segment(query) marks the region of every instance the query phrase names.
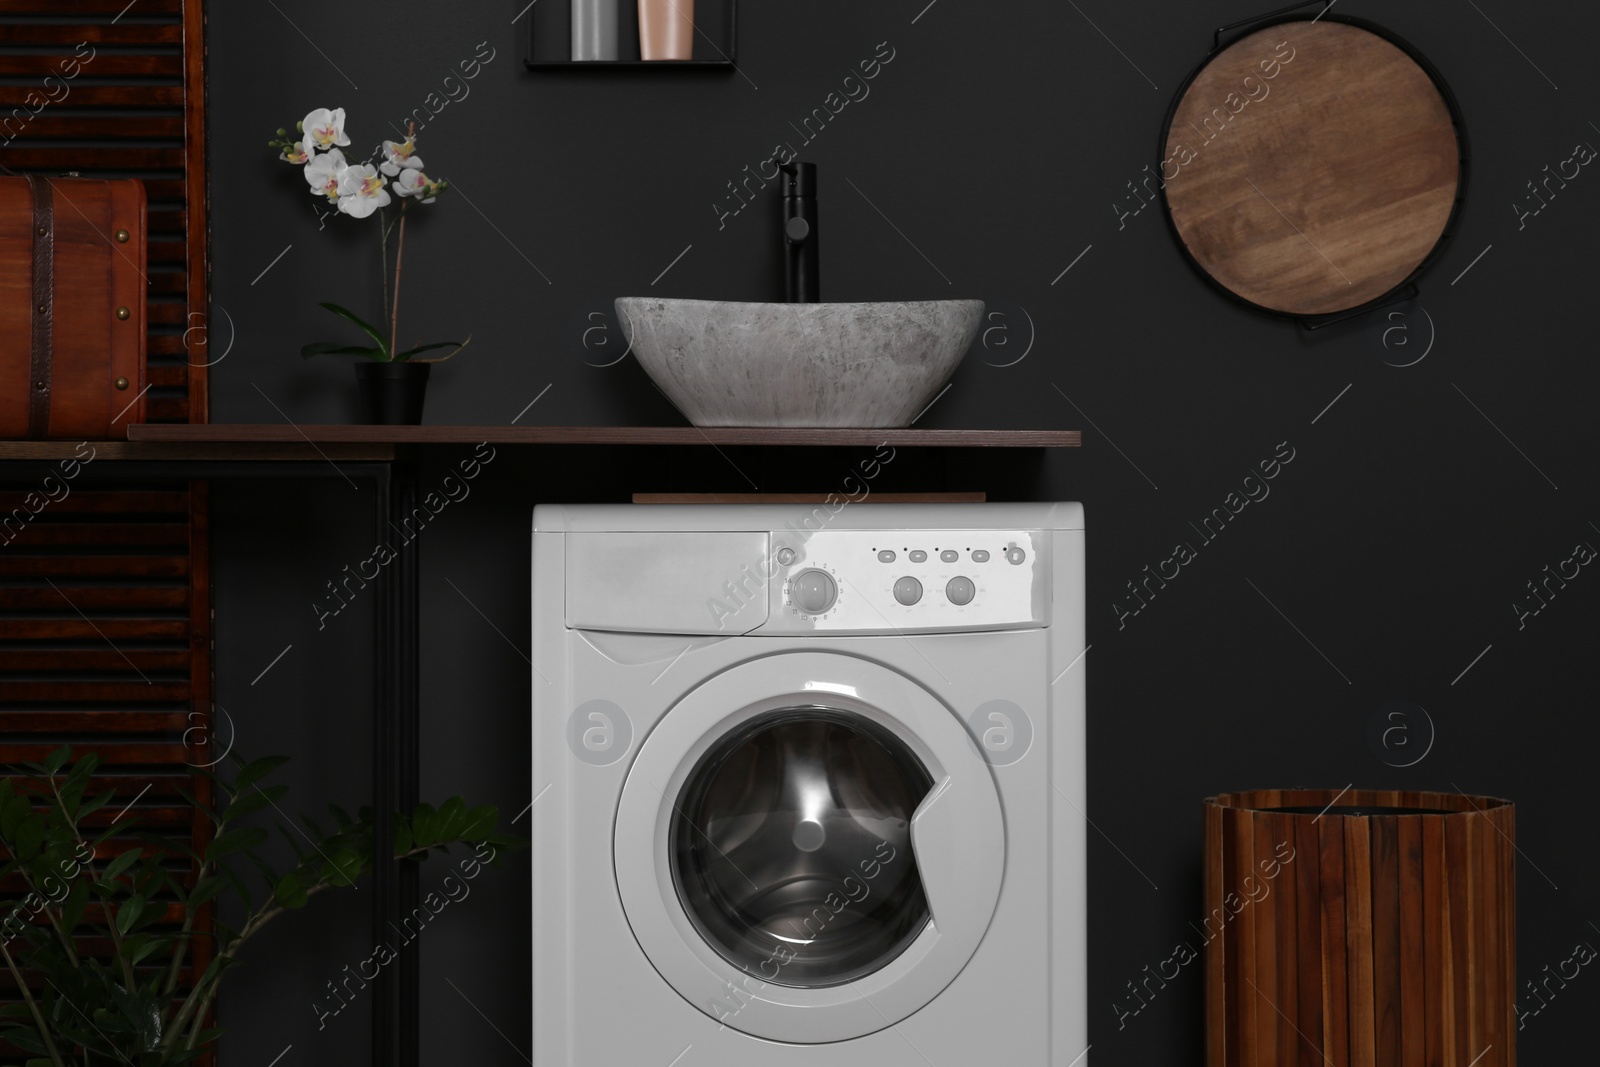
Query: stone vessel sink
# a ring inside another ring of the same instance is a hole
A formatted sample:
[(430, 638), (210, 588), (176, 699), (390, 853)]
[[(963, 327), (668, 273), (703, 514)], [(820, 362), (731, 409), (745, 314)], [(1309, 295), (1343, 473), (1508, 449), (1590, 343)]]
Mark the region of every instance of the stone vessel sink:
[(698, 427), (907, 427), (937, 395), (956, 370), (976, 336), (985, 311), (985, 302), (973, 300), (865, 303), (790, 304), (623, 297), (615, 302), (619, 319), (637, 360), (672, 402)]

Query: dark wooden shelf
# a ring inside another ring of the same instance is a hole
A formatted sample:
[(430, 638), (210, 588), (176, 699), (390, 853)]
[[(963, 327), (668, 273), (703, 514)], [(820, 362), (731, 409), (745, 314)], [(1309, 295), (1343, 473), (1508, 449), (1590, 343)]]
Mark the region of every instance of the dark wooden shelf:
[(657, 60), (653, 61), (633, 60), (529, 60), (524, 61), (525, 68), (531, 70), (572, 70), (586, 68), (611, 69), (652, 69), (693, 68), (731, 70), (735, 69), (735, 63), (730, 60)]
[(244, 441), (214, 438), (209, 440), (135, 441), (98, 440), (86, 443), (94, 450), (91, 454), (82, 451), (78, 442), (62, 441), (0, 441), (0, 461), (37, 462), (77, 460), (89, 464), (104, 462), (177, 462), (200, 461), (296, 462), (317, 461), (362, 462), (390, 462), (397, 458), (397, 446), (387, 443), (314, 443), (303, 438)]
[(1080, 447), (1081, 433), (1075, 430), (979, 430), (963, 429), (747, 428), (540, 426), (411, 426), (244, 424), (147, 424), (128, 426), (129, 441), (138, 443), (318, 445), (396, 445), (496, 443), (509, 445), (750, 446), (870, 447), (882, 444), (903, 447), (1046, 449)]

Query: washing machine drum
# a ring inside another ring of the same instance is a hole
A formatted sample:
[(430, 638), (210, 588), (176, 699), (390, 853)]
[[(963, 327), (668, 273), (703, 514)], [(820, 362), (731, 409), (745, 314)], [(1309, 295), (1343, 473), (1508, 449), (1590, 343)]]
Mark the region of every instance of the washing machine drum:
[(875, 664), (833, 653), (792, 653), (741, 664), (694, 689), (662, 718), (634, 760), (619, 805), (614, 851), (619, 892), (635, 936), (657, 971), (690, 1003), (725, 1025), (771, 1040), (812, 1043), (860, 1037), (897, 1022), (928, 1003), (954, 979), (980, 944), (997, 902), (1005, 855), (1003, 820), (991, 771), (955, 714), (915, 682)]
[(883, 968), (919, 935), (931, 915), (910, 844), (910, 820), (935, 783), (919, 758), (891, 732), (863, 717), (819, 706), (778, 709), (744, 723), (717, 742), (690, 772), (671, 822), (672, 873), (679, 900), (703, 937), (730, 963), (748, 972), (774, 971), (770, 981), (787, 987), (817, 987), (843, 983)]

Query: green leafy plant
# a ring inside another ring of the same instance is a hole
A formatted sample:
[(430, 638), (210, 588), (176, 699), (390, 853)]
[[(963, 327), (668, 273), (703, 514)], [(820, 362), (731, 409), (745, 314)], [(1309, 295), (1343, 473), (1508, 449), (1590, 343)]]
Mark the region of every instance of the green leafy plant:
[[(222, 976), (239, 963), (241, 948), (275, 918), (330, 889), (351, 887), (374, 865), (372, 814), (365, 807), (355, 817), (331, 806), (332, 830), (304, 817), (304, 828), (276, 824), (298, 858), (293, 866), (281, 871), (258, 852), (271, 836), (265, 827), (246, 822), (246, 816), (277, 808), (288, 787), (263, 783), (287, 760), (277, 756), (238, 764), (231, 778), (207, 772), (224, 804), (214, 811), (196, 803), (212, 821), (213, 837), (201, 855), (178, 841), (139, 830), (136, 813), (121, 814), (103, 829), (90, 829), (114, 794), (89, 795), (91, 779), (100, 761), (92, 752), (73, 762), (71, 748), (65, 747), (0, 783), (0, 844), (6, 849), (0, 879), (26, 888), (0, 904), (0, 957), (23, 994), (23, 1002), (0, 1007), (0, 1039), (28, 1052), (27, 1067), (175, 1067), (198, 1058), (222, 1032), (209, 1024)], [(465, 842), (513, 849), (523, 842), (494, 832), (499, 810), (453, 797), (436, 809), (426, 804), (396, 817), (394, 860), (417, 859)], [(225, 894), (238, 898), (244, 919), (236, 929), (215, 917), (211, 935), (195, 930), (202, 907)], [(212, 937), (213, 958), (187, 991), (180, 986), (197, 937)], [(95, 942), (109, 943), (109, 951), (91, 951)]]

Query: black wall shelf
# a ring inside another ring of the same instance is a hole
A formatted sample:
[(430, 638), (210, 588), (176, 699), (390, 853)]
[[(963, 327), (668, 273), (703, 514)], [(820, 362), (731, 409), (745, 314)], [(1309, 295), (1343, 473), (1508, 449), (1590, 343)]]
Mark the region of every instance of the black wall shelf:
[(568, 0), (545, 0), (532, 5), (525, 16), (528, 21), (528, 49), (524, 64), (527, 69), (536, 71), (683, 69), (732, 71), (737, 58), (737, 0), (694, 0), (696, 32), (693, 58), (688, 60), (643, 61), (638, 50), (639, 24), (636, 0), (618, 0), (619, 58), (615, 60), (575, 61), (570, 58), (571, 11)]

